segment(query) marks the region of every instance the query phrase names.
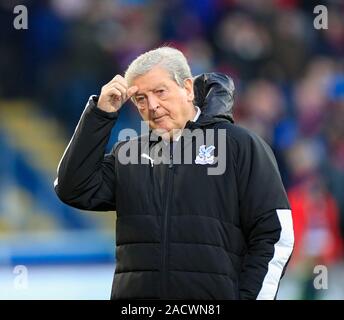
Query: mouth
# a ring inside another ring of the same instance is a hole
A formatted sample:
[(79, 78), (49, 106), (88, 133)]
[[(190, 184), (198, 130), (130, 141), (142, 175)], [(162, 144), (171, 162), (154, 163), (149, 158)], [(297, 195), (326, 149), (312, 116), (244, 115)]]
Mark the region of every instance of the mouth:
[(163, 120), (167, 115), (160, 115), (162, 116), (153, 117), (152, 121), (153, 120), (155, 122), (159, 122)]

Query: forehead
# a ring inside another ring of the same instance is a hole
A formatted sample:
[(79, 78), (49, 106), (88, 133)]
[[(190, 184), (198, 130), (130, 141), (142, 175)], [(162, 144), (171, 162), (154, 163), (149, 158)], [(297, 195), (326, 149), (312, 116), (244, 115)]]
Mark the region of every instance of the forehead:
[(176, 82), (172, 79), (171, 78), (170, 74), (164, 69), (160, 67), (155, 67), (143, 75), (137, 77), (132, 80), (132, 85), (134, 85), (138, 86), (140, 92), (141, 91), (147, 91), (155, 89), (158, 86), (174, 86), (172, 85), (178, 86)]

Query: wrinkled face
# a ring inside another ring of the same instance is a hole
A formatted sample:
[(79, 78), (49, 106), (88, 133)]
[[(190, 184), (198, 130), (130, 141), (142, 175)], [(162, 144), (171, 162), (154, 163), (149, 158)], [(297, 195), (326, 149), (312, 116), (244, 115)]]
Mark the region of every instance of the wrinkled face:
[(151, 129), (159, 129), (171, 133), (173, 129), (183, 129), (187, 121), (192, 119), (195, 115), (195, 109), (193, 105), (194, 94), (193, 89), (193, 82), (191, 78), (184, 81), (184, 88), (180, 87), (171, 77), (167, 71), (158, 66), (152, 69), (144, 75), (136, 77), (132, 82), (132, 86), (136, 85), (138, 90), (134, 97), (134, 101), (143, 119), (148, 122)]

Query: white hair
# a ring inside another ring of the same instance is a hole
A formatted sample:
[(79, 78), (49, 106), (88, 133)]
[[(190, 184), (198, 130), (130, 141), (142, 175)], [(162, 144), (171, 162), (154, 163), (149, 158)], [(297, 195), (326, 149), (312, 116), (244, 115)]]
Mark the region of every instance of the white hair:
[(155, 67), (158, 66), (163, 68), (169, 73), (171, 77), (180, 87), (184, 87), (184, 80), (188, 78), (192, 78), (191, 70), (185, 57), (182, 52), (177, 49), (168, 46), (164, 46), (144, 53), (137, 57), (128, 67), (126, 71), (124, 76), (127, 81), (129, 86), (131, 86), (132, 81), (137, 77), (145, 74)]

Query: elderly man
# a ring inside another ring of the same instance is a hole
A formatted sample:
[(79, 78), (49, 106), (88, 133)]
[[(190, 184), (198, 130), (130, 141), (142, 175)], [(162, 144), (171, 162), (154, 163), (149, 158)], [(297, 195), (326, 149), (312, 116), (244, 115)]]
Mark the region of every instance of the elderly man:
[[(117, 75), (102, 88), (100, 95), (91, 97), (58, 167), (58, 177), (55, 182), (56, 193), (62, 201), (73, 207), (89, 210), (117, 210), (116, 235), (116, 268), (111, 295), (111, 299), (275, 299), (278, 285), (290, 257), (294, 243), (291, 211), (273, 153), (264, 141), (251, 132), (234, 124), (231, 112), (234, 88), (232, 80), (225, 75), (214, 73), (204, 74), (193, 79), (186, 59), (179, 50), (169, 47), (162, 47), (145, 53), (135, 59), (128, 68), (124, 77)], [(127, 141), (121, 141), (114, 146), (110, 154), (104, 153), (112, 128), (116, 122), (121, 107), (130, 97), (143, 119), (150, 127), (149, 133)]]

